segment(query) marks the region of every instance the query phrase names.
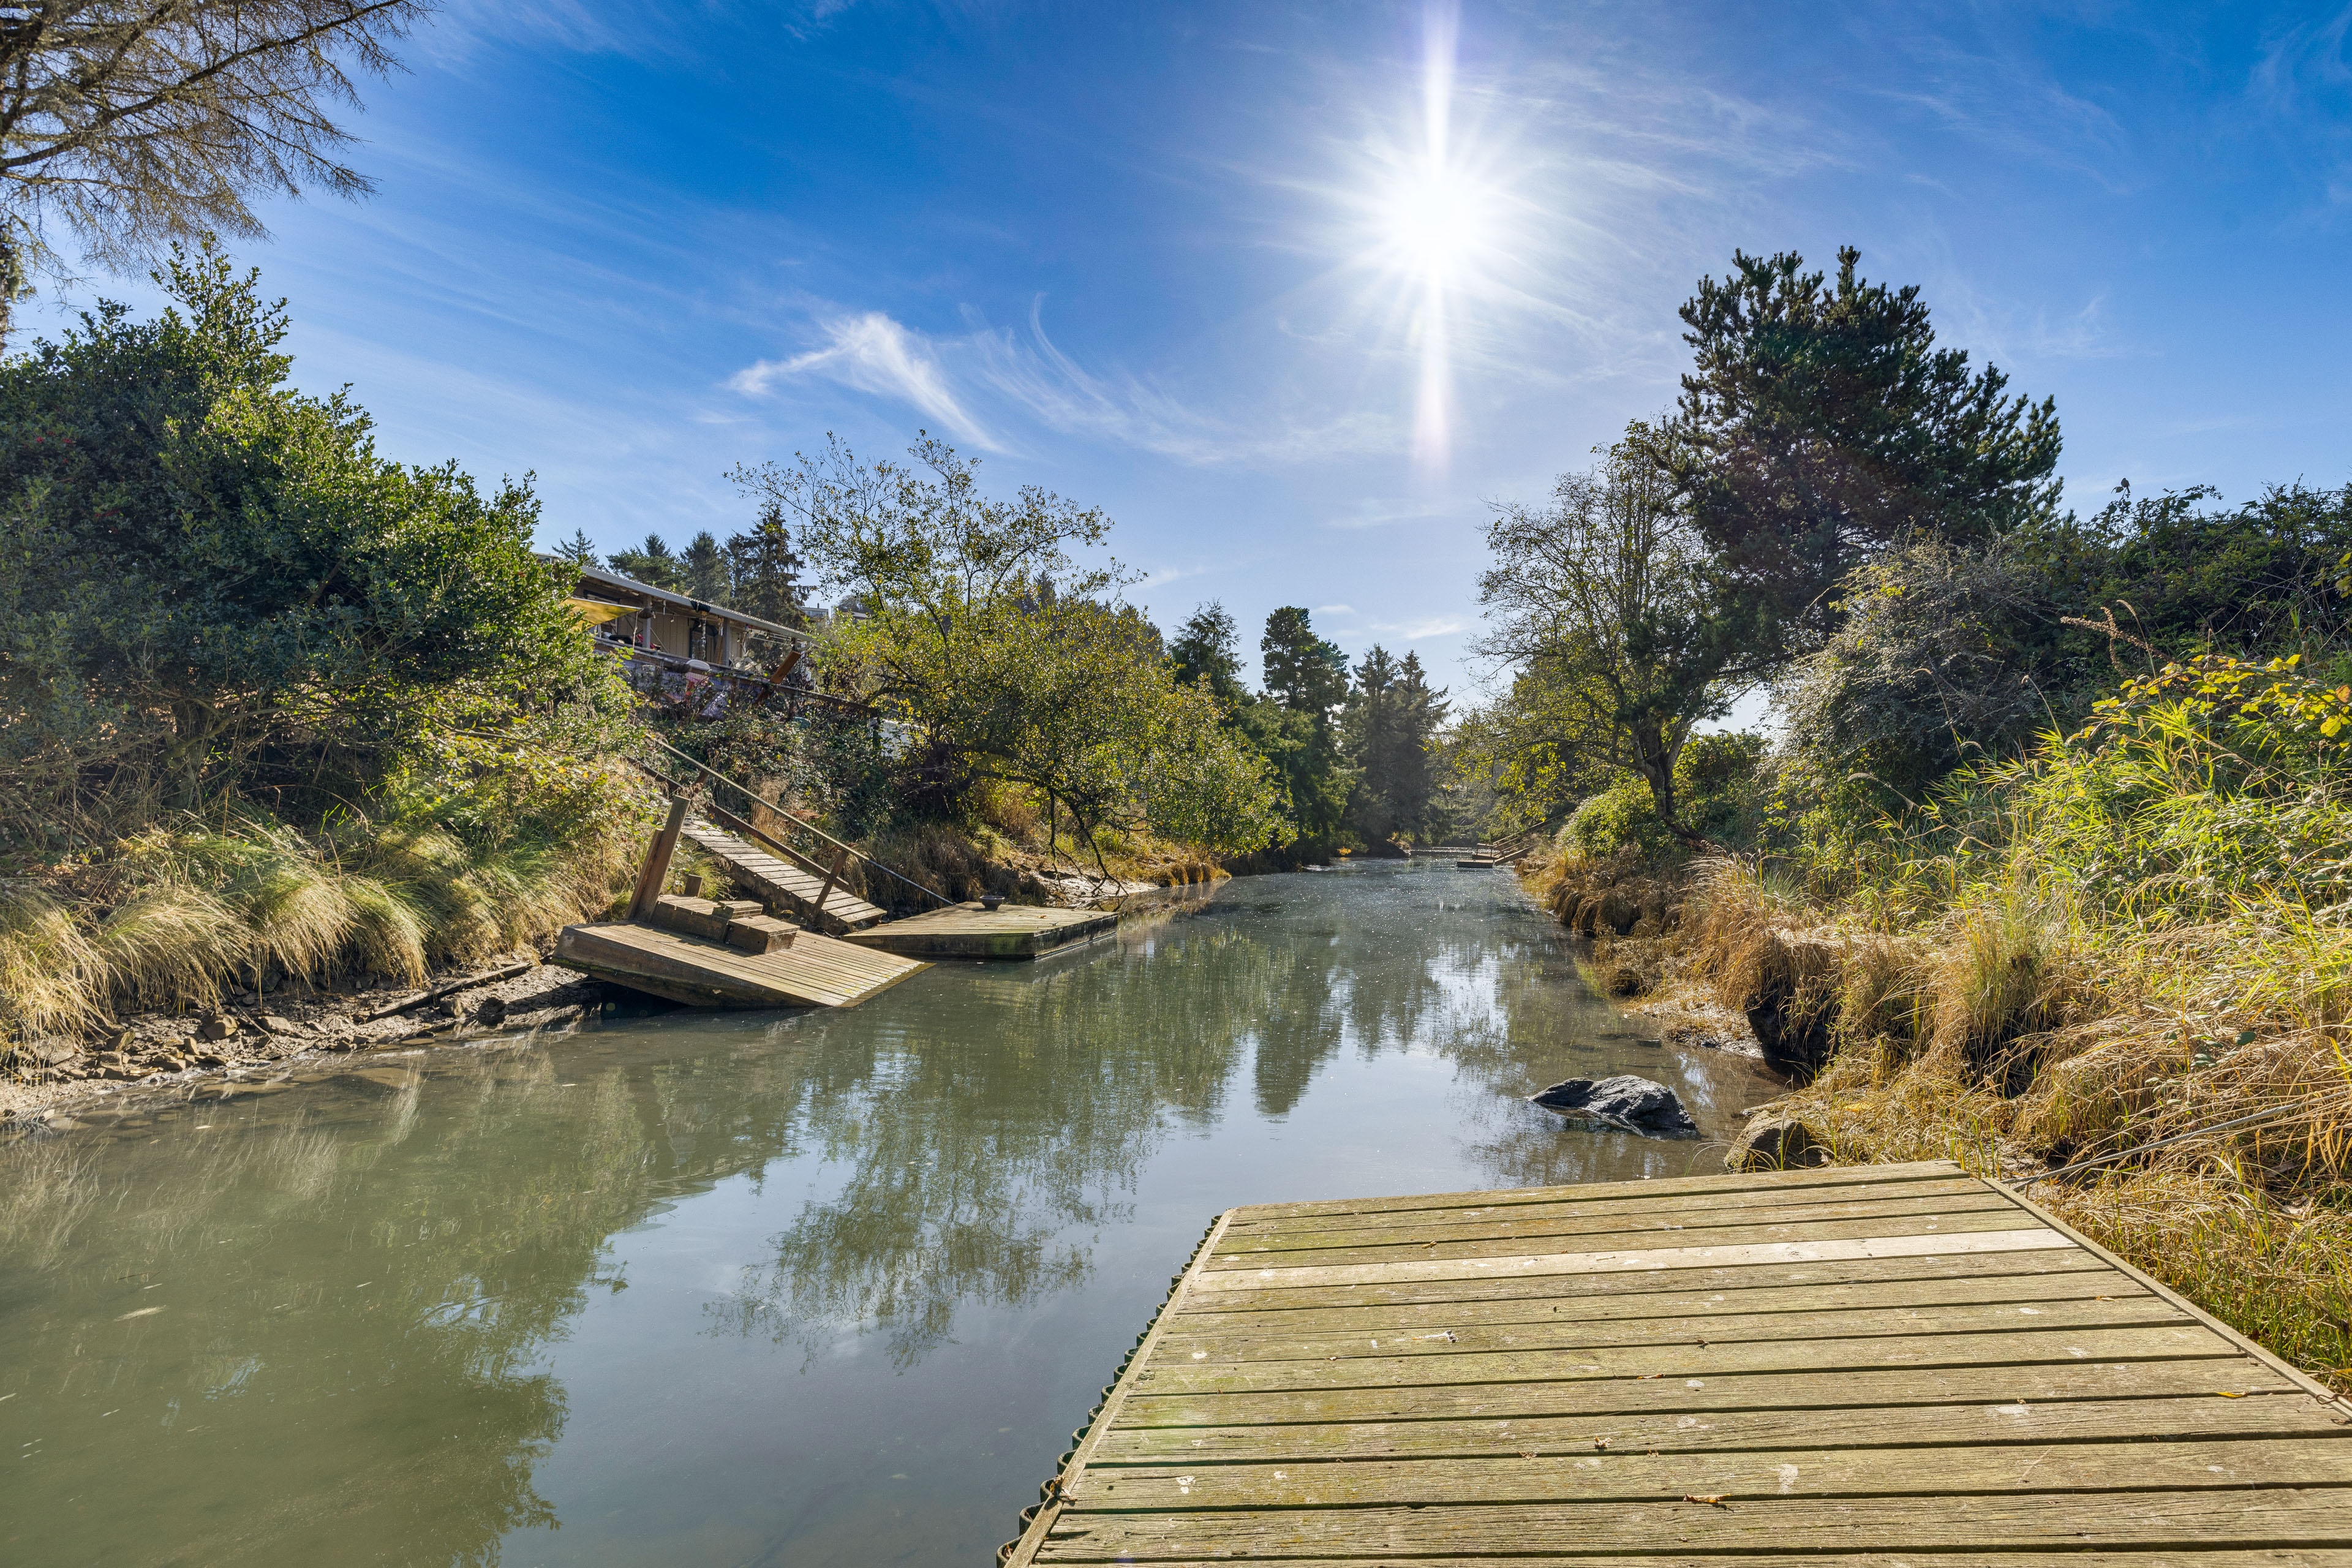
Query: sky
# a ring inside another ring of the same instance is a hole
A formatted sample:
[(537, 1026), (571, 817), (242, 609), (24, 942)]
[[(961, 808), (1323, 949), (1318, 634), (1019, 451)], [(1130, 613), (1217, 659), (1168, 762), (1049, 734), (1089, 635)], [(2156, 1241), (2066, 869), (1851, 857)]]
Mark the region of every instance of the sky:
[[(1850, 243), (1869, 279), (1921, 287), (1941, 337), (2060, 409), (2066, 501), (2089, 511), (2126, 478), (2141, 492), (2205, 483), (2239, 500), (2274, 482), (2352, 480), (2352, 10), (2320, 5), (1496, 4), (1013, 4), (855, 0), (640, 8), (457, 0), (404, 45), (404, 73), (362, 83), (352, 161), (378, 184), (370, 201), (272, 201), (268, 240), (233, 247), (291, 307), (297, 383), (320, 393), (350, 384), (391, 458), (537, 479), (548, 544), (581, 530), (604, 550), (742, 528), (756, 511), (725, 474), (840, 438), (861, 458), (899, 457), (923, 429), (981, 458), (991, 489), (1036, 484), (1108, 512), (1130, 595), (1166, 630), (1213, 598), (1240, 621), (1248, 655), (1270, 610), (1298, 604), (1348, 652), (1414, 649), (1465, 700), (1488, 674), (1469, 653), (1492, 503), (1533, 500), (1636, 419), (1668, 408), (1687, 360), (1677, 307), (1735, 253), (1793, 250), (1827, 270)], [(152, 303), (142, 279), (47, 287), (29, 317), (47, 331), (99, 295)]]

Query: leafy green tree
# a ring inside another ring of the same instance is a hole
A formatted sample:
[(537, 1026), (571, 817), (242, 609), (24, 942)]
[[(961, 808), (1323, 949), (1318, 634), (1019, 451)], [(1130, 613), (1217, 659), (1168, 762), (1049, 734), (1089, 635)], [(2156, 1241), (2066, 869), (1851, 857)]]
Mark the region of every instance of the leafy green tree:
[(861, 599), (867, 614), (840, 627), (826, 647), (827, 660), (853, 668), (870, 699), (898, 710), (919, 731), (949, 799), (982, 778), (1033, 787), (1089, 842), (1102, 826), (1143, 826), (1173, 837), (1240, 851), (1260, 847), (1281, 832), (1265, 765), (1223, 726), (1213, 697), (1174, 680), (1156, 628), (1112, 598), (1125, 578), (1116, 564), (1081, 569), (1069, 551), (1103, 542), (1110, 520), (1033, 486), (1003, 501), (980, 491), (976, 463), (927, 436), (911, 449), (915, 465), (861, 464), (836, 440), (816, 458), (735, 470), (736, 481), (798, 521), (803, 545), (825, 579)]
[(1378, 844), (1402, 838), (1423, 840), (1434, 818), (1437, 782), (1432, 752), (1446, 708), (1442, 690), (1432, 690), (1416, 654), (1410, 652), (1400, 662), (1377, 644), (1359, 665), (1341, 720), (1345, 744), (1356, 778), (1349, 807), (1349, 822), (1368, 843)]
[(1717, 603), (1705, 550), (1675, 499), (1672, 479), (1650, 461), (1649, 431), (1637, 423), (1595, 470), (1562, 475), (1547, 509), (1501, 503), (1487, 535), (1496, 562), (1480, 579), (1490, 627), (1473, 647), (1515, 671), (1513, 729), (1548, 744), (1555, 772), (1573, 775), (1596, 764), (1633, 773), (1650, 787), (1659, 820), (1687, 841), (1700, 837), (1676, 816), (1675, 762), (1695, 724), (1727, 710), (1727, 648), (1709, 614)]
[(278, 803), (363, 787), (436, 725), (506, 743), (573, 711), (593, 726), (625, 710), (625, 691), (559, 602), (575, 584), (567, 564), (541, 562), (530, 548), (539, 510), (529, 489), (510, 485), (485, 497), (456, 467), (408, 468), (377, 456), (368, 418), (341, 394), (314, 398), (287, 386), (286, 318), (222, 257), (177, 253), (156, 279), (177, 304), (147, 322), (108, 302), (56, 342), (0, 364), (0, 810), (12, 827), (37, 818), (62, 789), (77, 812), (159, 791), (167, 803), (192, 805), (230, 786), (267, 787)]
[(800, 578), (803, 563), (793, 545), (790, 532), (780, 507), (770, 501), (751, 528), (730, 537), (726, 546), (732, 604), (746, 613), (787, 626), (804, 629), (808, 621), (803, 585)]
[(1834, 286), (1791, 252), (1763, 259), (1735, 252), (1732, 276), (1703, 279), (1681, 312), (1696, 358), (1673, 419), (1643, 437), (1647, 455), (1669, 478), (1700, 539), (1724, 559), (1738, 604), (1756, 624), (1738, 632), (1751, 670), (1822, 642), (1842, 619), (1836, 588), (1857, 565), (1915, 531), (1949, 540), (1980, 539), (2049, 519), (2056, 508), (2061, 437), (2053, 402), (2006, 396), (2007, 377), (1990, 365), (1972, 373), (1966, 352), (1937, 348), (1927, 309), (1915, 286), (1894, 290), (1858, 276), (1859, 251), (1843, 247)]
[(614, 552), (609, 558), (611, 569), (637, 582), (671, 592), (686, 592), (687, 577), (685, 563), (658, 533), (649, 533), (638, 549)]

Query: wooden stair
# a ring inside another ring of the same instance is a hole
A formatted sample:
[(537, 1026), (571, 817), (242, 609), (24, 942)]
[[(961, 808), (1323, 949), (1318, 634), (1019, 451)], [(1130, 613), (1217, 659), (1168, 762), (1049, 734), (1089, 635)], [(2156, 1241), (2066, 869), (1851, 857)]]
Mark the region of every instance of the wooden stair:
[(824, 887), (825, 877), (803, 866), (793, 865), (703, 819), (689, 819), (681, 835), (699, 849), (726, 866), (735, 882), (772, 909), (791, 914), (814, 930), (837, 933), (861, 930), (887, 920), (886, 911), (837, 886), (825, 892), (823, 911), (818, 911), (814, 903)]

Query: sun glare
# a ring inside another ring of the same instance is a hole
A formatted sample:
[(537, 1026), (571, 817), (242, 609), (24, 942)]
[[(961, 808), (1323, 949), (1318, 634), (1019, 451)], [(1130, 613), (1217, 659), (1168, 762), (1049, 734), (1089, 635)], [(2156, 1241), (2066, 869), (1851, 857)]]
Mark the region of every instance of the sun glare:
[(1453, 124), (1457, 18), (1455, 5), (1432, 0), (1424, 14), (1420, 134), (1385, 141), (1360, 199), (1369, 226), (1364, 262), (1387, 289), (1394, 289), (1405, 313), (1417, 363), (1413, 448), (1415, 465), (1427, 474), (1442, 473), (1450, 458), (1453, 437), (1453, 321), (1465, 297), (1476, 292), (1493, 248), (1502, 200), (1482, 176)]

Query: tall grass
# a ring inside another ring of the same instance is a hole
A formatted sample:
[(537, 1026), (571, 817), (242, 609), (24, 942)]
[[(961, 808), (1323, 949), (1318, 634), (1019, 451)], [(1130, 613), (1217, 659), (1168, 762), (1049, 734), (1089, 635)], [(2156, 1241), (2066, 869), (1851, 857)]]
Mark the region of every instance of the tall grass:
[(551, 837), (518, 833), (493, 846), (470, 845), (433, 823), (361, 824), (308, 836), (257, 812), (217, 820), (185, 817), (148, 827), (59, 883), (0, 883), (0, 1023), (20, 1036), (88, 1032), (126, 1005), (212, 1005), (226, 989), (362, 973), (415, 983), (436, 963), (468, 961), (526, 944), (567, 921), (608, 908), (627, 885), (641, 836), (609, 828)]
[[(2074, 1223), (2310, 1370), (2352, 1387), (2352, 693), (2305, 680), (2290, 660), (2262, 667), (2210, 658), (2132, 684), (2079, 735), (2053, 738), (2024, 762), (1971, 775), (1926, 816), (1858, 833), (1821, 857), (1711, 867), (1684, 931), (1721, 1000), (1740, 1006), (1777, 991), (1833, 1015), (1834, 1056), (1788, 1103), (1842, 1159), (1951, 1158), (1990, 1175), (2116, 1155), (2098, 1173), (2034, 1188)], [(2271, 1111), (2279, 1121), (2211, 1132), (2217, 1123)]]

